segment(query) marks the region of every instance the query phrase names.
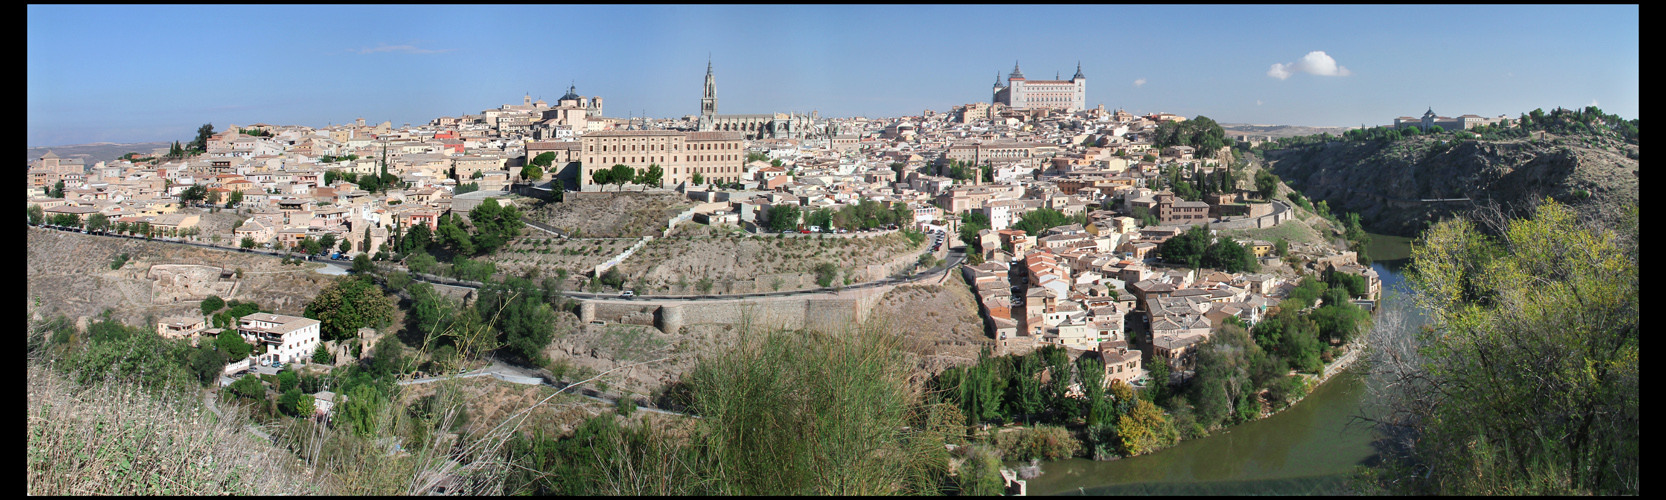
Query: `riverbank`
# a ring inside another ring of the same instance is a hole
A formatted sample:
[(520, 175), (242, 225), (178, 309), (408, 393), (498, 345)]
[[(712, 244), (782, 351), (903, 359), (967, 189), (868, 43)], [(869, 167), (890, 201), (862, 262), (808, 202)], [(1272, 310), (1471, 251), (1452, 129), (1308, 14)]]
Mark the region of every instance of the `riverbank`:
[(1350, 424), (1362, 406), (1368, 405), (1364, 365), (1367, 339), (1374, 334), (1383, 313), (1408, 306), (1400, 270), (1404, 262), (1378, 260), (1373, 266), (1382, 277), (1384, 294), (1374, 315), (1370, 331), (1344, 347), (1344, 352), (1314, 375), (1308, 373), (1308, 393), (1277, 411), (1268, 411), (1259, 418), (1221, 429), (1208, 435), (1182, 441), (1169, 448), (1139, 456), (1101, 462), (1079, 457), (1042, 463), (1043, 475), (1027, 481), (1028, 494), (1151, 495), (1279, 494), (1284, 495), (1348, 494), (1347, 479), (1357, 466), (1369, 464), (1376, 455), (1369, 427)]

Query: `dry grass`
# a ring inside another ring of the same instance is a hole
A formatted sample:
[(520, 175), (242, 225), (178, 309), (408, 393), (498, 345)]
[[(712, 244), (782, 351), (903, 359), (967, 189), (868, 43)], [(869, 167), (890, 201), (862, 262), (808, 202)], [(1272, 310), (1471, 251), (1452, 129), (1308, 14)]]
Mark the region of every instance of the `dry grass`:
[(235, 412), (222, 419), (192, 395), (153, 396), (134, 384), (107, 383), (81, 388), (41, 365), (29, 363), (27, 385), (28, 399), (27, 493), (31, 495), (243, 495), (326, 494), (321, 484), (308, 480), (302, 466), (294, 456), (246, 431), (247, 418)]

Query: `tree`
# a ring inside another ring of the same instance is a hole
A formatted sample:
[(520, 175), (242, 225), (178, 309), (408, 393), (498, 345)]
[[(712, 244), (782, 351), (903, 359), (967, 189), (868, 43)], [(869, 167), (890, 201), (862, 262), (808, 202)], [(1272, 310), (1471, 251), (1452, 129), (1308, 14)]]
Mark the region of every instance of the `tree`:
[(312, 354), (311, 359), (314, 363), (326, 365), (333, 364), (334, 362), (334, 356), (325, 347), (323, 343), (319, 343)]
[(768, 211), (768, 226), (771, 231), (778, 232), (784, 231), (796, 228), (798, 224), (801, 210), (797, 205), (789, 204), (778, 204), (771, 207)]
[(704, 184), (704, 180), (702, 174), (696, 171), (691, 178), (691, 183), (694, 185), (699, 185)]
[(297, 248), (303, 253), (307, 255), (316, 255), (322, 248), (322, 244), (317, 240), (310, 236), (306, 236), (297, 244)]
[(234, 190), (227, 197), (225, 207), (228, 208), (234, 208), (242, 202), (244, 197), (242, 191)]
[(648, 168), (641, 172), (637, 180), (637, 184), (650, 185), (656, 187), (660, 187), (663, 181), (664, 169), (657, 164), (650, 164)]
[(196, 184), (189, 187), (182, 191), (179, 196), (182, 203), (190, 204), (203, 201), (207, 198), (208, 193), (206, 188), (200, 184)]
[(413, 254), (426, 251), (430, 245), (434, 243), (431, 230), (426, 223), (420, 223), (412, 226), (409, 232), (399, 239), (398, 245), (398, 252), (402, 254)]
[(265, 389), (264, 385), (259, 378), (251, 374), (238, 379), (228, 386), (228, 390), (233, 394), (242, 398), (252, 400), (262, 400), (265, 396)]
[(616, 185), (620, 186), (620, 190), (622, 190), (622, 186), (635, 180), (635, 169), (627, 165), (621, 164), (615, 164), (611, 169), (611, 182)]
[(216, 295), (210, 295), (201, 302), (200, 307), (201, 311), (204, 315), (208, 315), (223, 308), (225, 304), (224, 300)]
[(240, 244), (241, 248), (247, 249), (251, 249), (256, 246), (256, 242), (251, 236), (246, 236), (242, 238)]
[(393, 301), (365, 275), (357, 275), (337, 279), (320, 292), (305, 308), (305, 316), (319, 321), (322, 334), (326, 340), (338, 340), (355, 338), (360, 327), (383, 325), (392, 319)]
[(110, 225), (109, 218), (103, 214), (97, 213), (88, 215), (86, 222), (85, 227), (89, 232), (102, 232), (108, 229)]
[(369, 254), (361, 253), (354, 257), (352, 266), (352, 270), (354, 273), (361, 274), (369, 273), (374, 271), (375, 267), (371, 260)]
[(385, 335), (375, 344), (373, 357), (370, 364), (371, 372), (378, 375), (393, 375), (405, 373), (408, 369), (408, 360), (404, 351), (405, 346), (396, 335)]
[(1133, 403), (1131, 410), (1119, 418), (1117, 423), (1123, 455), (1134, 456), (1148, 453), (1168, 447), (1178, 442), (1178, 433), (1169, 420), (1157, 406), (1150, 401), (1139, 399)]
[(44, 210), (39, 204), (30, 204), (27, 208), (27, 213), (28, 223), (31, 225), (40, 226), (45, 220)]
[(534, 158), (528, 164), (532, 166), (536, 166), (542, 169), (548, 169), (552, 164), (556, 156), (554, 152), (542, 152)]
[(337, 248), (341, 253), (346, 254), (351, 252), (353, 247), (352, 240), (343, 238)]
[(197, 152), (206, 151), (207, 143), (214, 133), (214, 128), (211, 123), (206, 123), (198, 128), (196, 137), (187, 145), (187, 149)]
[(213, 384), (218, 379), (227, 363), (226, 355), (209, 344), (205, 343), (198, 348), (192, 351), (189, 363), (192, 372), (196, 375), (199, 382), (206, 386)]
[(307, 417), (312, 415), (314, 410), (314, 396), (303, 394), (299, 388), (292, 388), (283, 392), (279, 399), (278, 404), (280, 411), (288, 415), (298, 417)]
[(299, 378), (293, 370), (286, 368), (277, 373), (278, 384), (277, 391), (282, 392), (298, 389), (299, 383)]
[(1254, 182), (1257, 191), (1264, 200), (1271, 200), (1276, 193), (1277, 187), (1281, 180), (1277, 175), (1270, 172), (1269, 169), (1264, 168), (1256, 171)]
[(319, 246), (320, 250), (333, 250), (337, 243), (337, 236), (332, 233), (327, 233), (319, 238)]
[(1192, 268), (1197, 268), (1201, 266), (1205, 252), (1210, 244), (1211, 235), (1206, 225), (1197, 225), (1190, 228), (1186, 232), (1168, 239), (1159, 248), (1159, 256), (1166, 262), (1182, 264)]
[(214, 340), (214, 345), (231, 360), (240, 360), (247, 358), (253, 347), (246, 342), (242, 338), (235, 330), (228, 330), (218, 334)]
[(592, 172), (592, 182), (599, 187), (612, 183), (612, 169), (598, 169)]
[(1640, 212), (1635, 204), (1624, 207), (1621, 216), (1587, 220), (1566, 206), (1546, 198), (1528, 218), (1491, 222), (1492, 237), (1470, 219), (1447, 219), (1429, 228), (1412, 251), (1409, 277), (1414, 301), (1432, 322), (1412, 334), (1409, 342), (1387, 344), (1400, 358), (1383, 372), (1398, 389), (1387, 394), (1386, 409), (1377, 418), (1382, 428), (1407, 438), (1392, 441), (1381, 483), (1393, 491), (1414, 494), (1637, 494), (1640, 476)]
[[(535, 182), (542, 179), (544, 175), (543, 169), (534, 164), (530, 164), (523, 167), (519, 175), (522, 180)], [(544, 153), (548, 155), (552, 153)]]

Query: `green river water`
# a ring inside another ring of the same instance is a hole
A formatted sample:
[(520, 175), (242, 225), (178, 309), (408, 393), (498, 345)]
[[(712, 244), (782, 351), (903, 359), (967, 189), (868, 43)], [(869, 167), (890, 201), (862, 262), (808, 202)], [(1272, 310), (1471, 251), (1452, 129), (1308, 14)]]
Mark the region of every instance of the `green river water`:
[[(1376, 455), (1370, 444), (1374, 436), (1366, 424), (1352, 420), (1368, 402), (1363, 360), (1321, 385), (1297, 405), (1267, 418), (1235, 426), (1202, 439), (1191, 440), (1152, 454), (1107, 462), (1073, 459), (1042, 463), (1042, 476), (1027, 481), (1029, 495), (1301, 495), (1346, 493), (1346, 480), (1357, 466), (1369, 464)], [(1384, 280), (1385, 307), (1407, 307), (1402, 295), (1385, 292), (1404, 288), (1400, 270), (1404, 260), (1378, 261), (1373, 266)], [(1407, 239), (1374, 235), (1373, 255), (1405, 258)]]

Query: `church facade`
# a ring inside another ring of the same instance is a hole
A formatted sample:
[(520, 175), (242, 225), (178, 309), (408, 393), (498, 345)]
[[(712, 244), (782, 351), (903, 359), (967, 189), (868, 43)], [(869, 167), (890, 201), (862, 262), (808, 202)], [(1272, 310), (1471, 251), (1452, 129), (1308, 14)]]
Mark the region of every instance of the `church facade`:
[(825, 136), (825, 126), (819, 123), (819, 113), (813, 112), (809, 115), (792, 113), (750, 114), (722, 115), (717, 114), (717, 99), (715, 95), (715, 81), (711, 63), (709, 62), (704, 82), (700, 113), (697, 123), (697, 130), (703, 132), (739, 132), (746, 140), (790, 138), (800, 139)]

